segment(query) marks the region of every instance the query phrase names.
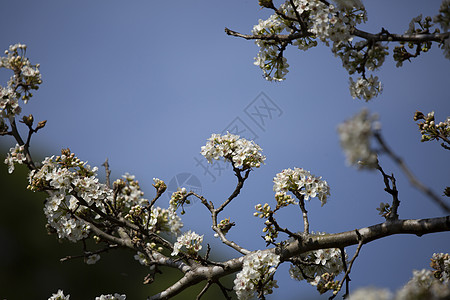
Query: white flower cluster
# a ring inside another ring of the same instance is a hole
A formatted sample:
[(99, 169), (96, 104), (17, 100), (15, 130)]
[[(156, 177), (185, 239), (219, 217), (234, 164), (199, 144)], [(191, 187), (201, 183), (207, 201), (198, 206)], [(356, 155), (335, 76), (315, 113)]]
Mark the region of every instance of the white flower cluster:
[(241, 271), (236, 275), (236, 279), (234, 281), (234, 289), (236, 292), (238, 299), (243, 300), (252, 298), (257, 293), (261, 293), (265, 295), (273, 293), (273, 288), (277, 288), (277, 281), (272, 278), (280, 262), (280, 257), (272, 252), (258, 250), (258, 251), (248, 255), (244, 258), (243, 267)]
[(17, 143), (14, 148), (10, 148), (9, 153), (8, 151), (7, 156), (4, 161), (4, 162), (8, 167), (8, 173), (12, 173), (13, 172), (15, 167), (15, 163), (21, 164), (26, 161), (26, 158), (24, 152), (24, 146), (19, 146)]
[(367, 288), (360, 288), (351, 293), (348, 299), (349, 300), (391, 300), (392, 298), (392, 293), (388, 290), (386, 289), (382, 289), (371, 287)]
[(95, 300), (126, 300), (126, 295), (124, 294), (121, 295), (117, 293), (116, 292), (113, 296), (112, 294), (102, 295), (100, 296), (95, 298)]
[(241, 167), (245, 170), (251, 168), (259, 168), (264, 163), (265, 157), (262, 153), (262, 149), (253, 141), (249, 141), (237, 135), (235, 135), (228, 133), (222, 136), (219, 134), (212, 134), (205, 146), (201, 146), (201, 153), (211, 164), (213, 159), (218, 161), (223, 157), (225, 161), (229, 161), (233, 163), (235, 167)]
[[(121, 295), (117, 293), (116, 292), (113, 296), (112, 294), (103, 295), (96, 297), (95, 300), (126, 300), (126, 295), (123, 294)], [(48, 300), (70, 300), (70, 295), (65, 296), (63, 291), (59, 289), (57, 293), (52, 295)]]
[(126, 207), (129, 208), (133, 205), (139, 205), (143, 207), (149, 205), (149, 201), (143, 197), (144, 193), (140, 188), (139, 182), (135, 178), (135, 176), (128, 173), (126, 173), (121, 177), (124, 178), (124, 183), (115, 181), (120, 185), (122, 185), (119, 202), (123, 202)]
[[(254, 64), (260, 67), (264, 74), (265, 79), (269, 81), (281, 81), (285, 79), (289, 66), (286, 59), (281, 55), (279, 55), (279, 49), (277, 45), (258, 40), (255, 43), (261, 48), (255, 58)], [(258, 25), (254, 26), (252, 33), (256, 35), (262, 35), (279, 34), (285, 29), (285, 25), (280, 21), (278, 15), (272, 15), (266, 20), (261, 20), (260, 18)]]
[[(117, 196), (116, 200), (118, 204), (124, 211), (128, 212), (125, 217), (127, 219), (135, 223), (139, 223), (143, 226), (147, 226), (150, 231), (157, 233), (164, 232), (175, 235), (180, 234), (180, 228), (184, 226), (174, 208), (165, 209), (158, 207), (152, 207), (149, 213), (149, 203), (148, 199), (143, 198), (144, 194), (140, 188), (139, 183), (135, 178), (135, 176), (127, 173), (122, 176), (125, 180), (119, 179), (115, 181), (114, 185), (120, 192)], [(158, 188), (166, 185), (162, 180), (155, 178), (154, 180), (157, 187)]]
[(68, 300), (70, 299), (70, 295), (65, 296), (63, 291), (62, 290), (58, 290), (57, 293), (53, 294), (52, 295), (48, 300)]
[(11, 118), (21, 113), (21, 109), (19, 105), (19, 98), (21, 93), (23, 93), (22, 98), (25, 105), (31, 96), (30, 90), (37, 89), (42, 82), (39, 68), (39, 64), (35, 65), (31, 65), (30, 61), (25, 57), (26, 45), (20, 44), (10, 45), (8, 50), (5, 51), (5, 57), (0, 57), (0, 68), (4, 68), (12, 70), (14, 74), (8, 82), (7, 87), (0, 87), (0, 118)]
[(358, 77), (356, 83), (351, 77), (349, 78), (350, 82), (350, 93), (353, 98), (364, 99), (366, 102), (379, 95), (382, 91), (382, 85), (377, 76), (373, 77), (372, 75), (367, 78)]
[(182, 187), (184, 188), (178, 188), (171, 196), (171, 198), (169, 202), (171, 208), (175, 210), (181, 205), (183, 200), (187, 194), (187, 192), (186, 188)]
[[(344, 270), (340, 249), (335, 248), (331, 248), (327, 249), (320, 249), (299, 255), (300, 263), (296, 265), (291, 265), (289, 271), (291, 278), (301, 281), (301, 280), (305, 280), (313, 286), (317, 286), (321, 279), (321, 275), (328, 273), (336, 276)], [(319, 235), (323, 235), (325, 233), (318, 233)]]
[[(163, 232), (171, 234), (176, 235), (180, 234), (180, 229), (184, 226), (181, 219), (173, 208), (164, 209), (159, 207), (154, 207), (151, 212), (149, 225), (153, 225), (149, 229), (154, 231), (157, 233)], [(146, 218), (144, 218), (145, 223)]]
[(413, 271), (413, 276), (411, 280), (404, 286), (396, 294), (395, 300), (419, 300), (424, 299), (441, 300), (450, 299), (450, 282), (442, 282), (434, 277), (433, 272), (434, 271), (423, 269), (419, 271), (417, 270)]
[(45, 159), (41, 168), (38, 171), (32, 170), (29, 175), (29, 184), (28, 188), (32, 190), (48, 190), (49, 196), (45, 202), (44, 211), (49, 225), (57, 231), (59, 238), (66, 238), (73, 242), (86, 238), (89, 232), (89, 226), (83, 221), (75, 216), (75, 212), (78, 214), (87, 212), (87, 208), (79, 203), (79, 199), (83, 199), (87, 205), (95, 205), (101, 208), (103, 201), (112, 199), (113, 192), (103, 184), (99, 183), (96, 175), (97, 167), (92, 168), (67, 150), (63, 150), (62, 155), (57, 157), (53, 156)]
[(357, 165), (361, 167), (374, 168), (377, 166), (378, 162), (376, 152), (370, 147), (370, 140), (373, 135), (373, 130), (374, 128), (373, 123), (377, 116), (370, 116), (368, 111), (365, 109), (352, 118), (339, 125), (338, 130), (341, 147), (344, 151), (349, 165)]
[[(114, 190), (99, 182), (96, 174), (97, 168), (92, 168), (78, 158), (66, 148), (60, 156), (47, 157), (42, 163), (42, 167), (36, 171), (31, 171), (29, 175), (29, 184), (28, 188), (34, 191), (47, 191), (49, 195), (45, 203), (44, 210), (49, 225), (55, 229), (60, 239), (65, 238), (71, 241), (76, 242), (88, 236), (90, 228), (79, 216), (84, 215), (92, 219), (98, 219), (102, 217), (87, 208), (90, 207), (101, 210), (105, 214), (113, 204), (116, 210), (120, 210), (126, 218), (134, 222), (141, 222), (141, 225), (147, 226), (150, 231), (158, 233), (162, 231), (178, 235), (183, 224), (174, 210), (157, 207), (148, 208), (148, 200), (143, 197), (143, 193), (140, 189), (139, 184), (132, 175), (127, 174), (123, 176), (125, 180), (119, 179), (114, 182)], [(94, 257), (88, 261), (94, 261)]]
[(85, 259), (86, 264), (94, 264), (98, 261), (100, 260), (101, 256), (98, 254), (95, 254), (88, 256), (86, 260)]
[[(252, 33), (255, 35), (261, 35), (268, 36), (276, 34), (290, 34), (295, 32), (292, 28), (293, 24), (292, 20), (297, 18), (297, 16), (302, 16), (303, 21), (301, 26), (306, 26), (306, 28), (297, 28), (298, 32), (302, 31), (307, 33), (291, 43), (296, 46), (301, 50), (305, 50), (317, 46), (317, 40), (321, 40), (328, 45), (330, 41), (334, 43), (344, 43), (352, 40), (348, 29), (352, 26), (366, 20), (366, 15), (364, 7), (361, 2), (357, 0), (349, 1), (337, 1), (340, 11), (333, 5), (326, 5), (323, 1), (315, 0), (295, 0), (293, 1), (287, 1), (279, 7), (278, 12), (285, 15), (286, 18), (277, 13), (272, 15), (266, 20), (259, 20), (259, 23), (253, 27)], [(260, 49), (255, 59), (255, 65), (259, 66), (264, 73), (266, 80), (283, 81), (288, 71), (288, 64), (286, 58), (283, 57), (284, 46), (279, 45), (275, 42), (266, 40), (256, 40), (255, 42)]]
[(173, 251), (170, 255), (174, 256), (178, 254), (182, 247), (185, 247), (187, 252), (191, 254), (195, 254), (199, 251), (200, 251), (202, 247), (201, 243), (203, 242), (203, 235), (201, 235), (201, 236), (196, 233), (192, 231), (189, 231), (178, 237), (176, 242), (174, 243), (174, 247)]
[(434, 277), (440, 280), (441, 282), (448, 283), (450, 282), (450, 255), (447, 253), (434, 253), (431, 260), (430, 266), (434, 269), (435, 269), (434, 273)]
[[(323, 206), (327, 201), (327, 199), (330, 194), (330, 188), (327, 182), (320, 177), (316, 176), (305, 170), (301, 168), (294, 168), (294, 170), (289, 168), (284, 170), (276, 175), (273, 180), (274, 184), (273, 191), (278, 192), (285, 193), (289, 191), (293, 192), (297, 192), (304, 196), (304, 200), (309, 200), (309, 198), (317, 197), (321, 202)], [(278, 197), (282, 196), (279, 193)]]

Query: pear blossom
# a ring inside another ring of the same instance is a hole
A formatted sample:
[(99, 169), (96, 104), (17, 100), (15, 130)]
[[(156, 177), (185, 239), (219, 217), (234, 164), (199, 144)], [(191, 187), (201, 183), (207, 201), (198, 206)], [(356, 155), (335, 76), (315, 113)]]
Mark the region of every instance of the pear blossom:
[(339, 125), (338, 130), (341, 147), (346, 155), (347, 159), (347, 164), (361, 167), (372, 168), (376, 168), (378, 161), (376, 152), (371, 148), (370, 141), (373, 135), (374, 126), (373, 123), (376, 119), (376, 116), (370, 116), (368, 111), (364, 109), (352, 118)]
[(63, 291), (62, 290), (58, 290), (57, 293), (53, 294), (50, 298), (47, 299), (50, 300), (68, 300), (70, 299), (70, 295), (65, 296)]
[(96, 297), (95, 300), (126, 300), (126, 295), (124, 294), (121, 295), (117, 293), (116, 292), (113, 296), (112, 294), (103, 295)]
[[(291, 278), (301, 281), (301, 280), (305, 280), (313, 286), (317, 286), (321, 279), (321, 275), (327, 273), (336, 275), (342, 272), (344, 268), (342, 261), (342, 254), (340, 250), (336, 248), (330, 248), (328, 249), (321, 249), (304, 253), (299, 256), (299, 263), (291, 265), (289, 271)], [(315, 235), (323, 235), (326, 233), (320, 233), (320, 232)], [(345, 259), (347, 259), (347, 255), (345, 254)]]
[[(280, 256), (270, 252), (259, 250), (248, 255), (244, 258), (242, 270), (237, 274), (234, 283), (234, 289), (237, 295), (240, 300), (252, 298), (256, 293), (261, 292), (265, 295), (273, 293), (273, 288), (278, 288), (277, 281), (272, 278), (280, 262)], [(262, 288), (262, 290), (257, 290), (257, 286)], [(265, 285), (261, 286), (262, 283)]]
[(229, 161), (233, 163), (236, 168), (241, 167), (244, 169), (255, 168), (259, 168), (266, 158), (262, 153), (262, 148), (252, 141), (249, 141), (237, 135), (235, 135), (228, 133), (222, 136), (218, 134), (212, 134), (205, 146), (201, 146), (201, 153), (211, 164), (213, 160), (220, 160), (222, 157), (225, 161)]
[(26, 157), (24, 151), (24, 147), (23, 145), (19, 146), (17, 143), (14, 148), (10, 148), (9, 153), (8, 151), (7, 156), (4, 161), (4, 162), (8, 167), (8, 173), (12, 173), (14, 171), (15, 167), (15, 163), (22, 164), (26, 161)]
[[(320, 177), (316, 176), (305, 170), (301, 168), (294, 168), (294, 170), (289, 168), (284, 170), (276, 175), (273, 180), (274, 184), (273, 189), (276, 192), (297, 192), (303, 196), (305, 200), (316, 197), (320, 200), (323, 206), (327, 201), (328, 197), (330, 194), (330, 189), (327, 182)], [(285, 200), (292, 204), (293, 200), (287, 199)]]
[(201, 250), (202, 246), (201, 244), (203, 240), (203, 235), (201, 235), (201, 236), (196, 233), (192, 231), (189, 231), (178, 237), (176, 242), (174, 244), (173, 251), (170, 255), (174, 256), (178, 254), (182, 247), (184, 247), (188, 253), (195, 254), (199, 251)]

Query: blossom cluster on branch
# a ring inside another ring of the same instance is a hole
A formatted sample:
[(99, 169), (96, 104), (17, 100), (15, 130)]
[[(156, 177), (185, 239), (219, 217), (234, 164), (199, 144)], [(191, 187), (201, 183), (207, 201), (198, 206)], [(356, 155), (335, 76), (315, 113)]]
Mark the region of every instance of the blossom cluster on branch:
[[(387, 174), (380, 165), (377, 152), (371, 144), (372, 139), (404, 169), (407, 177), (413, 177), (398, 157), (386, 145), (375, 122), (376, 118), (364, 110), (338, 127), (342, 147), (350, 164), (379, 170), (392, 203), (381, 203), (379, 211), (386, 222), (357, 230), (335, 234), (315, 233), (311, 231), (306, 201), (316, 197), (324, 207), (330, 196), (330, 188), (327, 181), (302, 168), (284, 169), (273, 178), (275, 204), (256, 204), (254, 216), (264, 219), (263, 231), (267, 249), (250, 250), (227, 238), (226, 234), (237, 224), (229, 218), (220, 220), (219, 216), (239, 195), (250, 173), (264, 164), (266, 158), (258, 144), (234, 134), (212, 134), (200, 152), (211, 164), (215, 159), (230, 163), (237, 181), (235, 189), (223, 202), (209, 201), (203, 196), (181, 187), (171, 195), (167, 209), (156, 206), (167, 187), (164, 180), (153, 178), (156, 195), (153, 199), (146, 199), (139, 183), (134, 176), (127, 173), (110, 184), (109, 165), (105, 162), (106, 182), (99, 182), (97, 167), (91, 167), (68, 149), (63, 149), (60, 155), (47, 157), (40, 163), (33, 161), (29, 148), (32, 135), (45, 126), (45, 120), (35, 125), (33, 115), (25, 116), (20, 120), (28, 129), (28, 137), (24, 140), (18, 130), (15, 120), (21, 111), (19, 99), (26, 103), (42, 82), (38, 65), (32, 65), (25, 56), (26, 45), (18, 44), (10, 47), (0, 61), (0, 68), (11, 69), (14, 73), (6, 87), (0, 89), (1, 135), (12, 135), (18, 144), (9, 151), (5, 160), (9, 174), (13, 172), (16, 164), (24, 164), (30, 169), (28, 189), (48, 194), (43, 207), (49, 232), (75, 243), (92, 239), (101, 248), (93, 250), (84, 247), (82, 256), (87, 264), (95, 264), (100, 258), (100, 253), (113, 249), (126, 248), (135, 252), (135, 260), (150, 270), (145, 282), (153, 282), (161, 266), (175, 268), (183, 274), (183, 278), (150, 299), (166, 299), (201, 281), (207, 282), (199, 297), (213, 284), (218, 284), (226, 299), (230, 290), (224, 287), (219, 279), (235, 272), (234, 289), (239, 299), (248, 299), (255, 296), (262, 300), (278, 286), (275, 277), (278, 267), (283, 263), (290, 263), (289, 275), (296, 280), (304, 280), (315, 286), (320, 293), (332, 291), (334, 298), (346, 283), (345, 297), (350, 294), (349, 287), (351, 268), (363, 245), (373, 240), (393, 234), (406, 233), (419, 235), (442, 231), (450, 231), (449, 217), (424, 220), (398, 220), (399, 201), (395, 177)], [(351, 82), (352, 96), (369, 100), (381, 92), (381, 85), (377, 77), (365, 75), (366, 70), (373, 71), (382, 66), (388, 49), (381, 42), (393, 36), (384, 31), (374, 39), (354, 27), (367, 19), (365, 8), (359, 0), (338, 0), (336, 6), (322, 0), (289, 0), (276, 9), (271, 0), (260, 0), (260, 5), (274, 10), (275, 14), (253, 28), (253, 33), (260, 50), (256, 61), (269, 80), (282, 80), (287, 72), (287, 63), (282, 54), (288, 44), (293, 44), (304, 50), (316, 46), (319, 41), (331, 46), (334, 53), (342, 59), (344, 66), (350, 74), (359, 73), (363, 77)], [(425, 296), (443, 300), (450, 295), (449, 275), (450, 261), (448, 254), (433, 254), (431, 266), (435, 271), (425, 270), (414, 272), (414, 277), (397, 295), (395, 299), (412, 299)], [(183, 206), (189, 203), (188, 197), (196, 197), (211, 216), (213, 234), (225, 245), (237, 251), (241, 256), (220, 263), (209, 259), (211, 247), (202, 245), (204, 236), (190, 230), (182, 232), (183, 224), (177, 212), (186, 213)], [(425, 121), (418, 125), (425, 140), (448, 138), (448, 120), (435, 125), (433, 112), (426, 116), (418, 112), (414, 119)], [(303, 223), (303, 231), (286, 229), (275, 216), (281, 208), (298, 207)], [(448, 30), (448, 1), (444, 1), (440, 13), (434, 20)], [(410, 34), (419, 34), (416, 30), (417, 23), (428, 31), (431, 27), (431, 19), (415, 18), (410, 27)], [(428, 40), (412, 41), (414, 45), (429, 46), (431, 42), (448, 40), (448, 35), (438, 35)], [(120, 294), (99, 295), (98, 300), (124, 300), (127, 296)], [(61, 289), (48, 300), (70, 299)], [(345, 248), (357, 244), (357, 249), (350, 260)], [(390, 300), (391, 293), (381, 291), (380, 296)], [(356, 42), (352, 40), (356, 35), (364, 40)], [(435, 199), (447, 211), (446, 204)], [(357, 291), (350, 299), (359, 299)], [(280, 241), (280, 234), (287, 236)], [(400, 49), (397, 54), (405, 55)]]
[[(326, 46), (330, 46), (333, 54), (341, 59), (343, 66), (350, 75), (358, 74), (357, 78), (350, 77), (350, 93), (352, 97), (368, 101), (379, 95), (382, 91), (382, 85), (377, 76), (367, 76), (366, 71), (373, 72), (382, 66), (388, 53), (388, 43), (398, 42), (400, 46), (394, 46), (393, 57), (398, 67), (402, 65), (404, 61), (411, 59), (430, 49), (433, 42), (443, 49), (445, 57), (450, 58), (450, 1), (444, 0), (441, 5), (438, 14), (433, 18), (420, 16), (413, 18), (408, 28), (404, 34), (393, 34), (383, 28), (380, 33), (374, 34), (357, 29), (358, 25), (367, 21), (367, 11), (360, 0), (334, 0), (335, 4), (321, 0), (287, 0), (277, 8), (271, 0), (262, 0), (258, 2), (261, 7), (270, 9), (274, 12), (267, 20), (259, 20), (258, 24), (253, 27), (251, 35), (241, 34), (226, 28), (227, 34), (253, 40), (259, 48), (254, 64), (260, 67), (264, 74), (265, 79), (271, 81), (284, 81), (289, 67), (284, 52), (289, 45), (295, 46), (299, 49), (305, 51), (316, 46), (321, 42)], [(442, 34), (439, 28), (432, 29), (437, 23), (444, 32)]]

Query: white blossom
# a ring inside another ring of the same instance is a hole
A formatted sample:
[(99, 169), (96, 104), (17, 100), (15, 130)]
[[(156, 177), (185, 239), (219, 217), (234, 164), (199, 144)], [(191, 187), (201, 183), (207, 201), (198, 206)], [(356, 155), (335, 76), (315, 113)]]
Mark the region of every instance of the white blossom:
[[(305, 280), (312, 285), (315, 286), (319, 283), (322, 274), (328, 273), (336, 275), (340, 273), (344, 270), (342, 260), (342, 255), (340, 250), (336, 248), (331, 248), (327, 249), (321, 249), (304, 253), (298, 256), (300, 263), (295, 265), (291, 265), (289, 271), (291, 278), (301, 281), (301, 280)], [(322, 235), (325, 233), (317, 233), (317, 235)]]
[(112, 294), (103, 295), (96, 297), (95, 300), (126, 300), (126, 295), (124, 294), (121, 295), (117, 293), (116, 292), (113, 296)]
[(366, 102), (379, 95), (382, 91), (382, 85), (377, 76), (373, 77), (372, 74), (369, 78), (364, 78), (360, 77), (355, 81), (350, 76), (350, 93), (353, 98), (364, 99)]
[(93, 254), (89, 256), (88, 256), (86, 260), (86, 264), (94, 264), (98, 261), (100, 260), (101, 256), (97, 254)]
[(330, 194), (330, 189), (327, 182), (320, 177), (316, 176), (305, 170), (301, 168), (294, 168), (294, 170), (289, 168), (284, 170), (276, 175), (273, 180), (274, 184), (273, 189), (276, 192), (288, 192), (288, 191), (301, 193), (306, 201), (307, 199), (316, 197), (320, 200), (323, 206), (327, 201), (328, 197)]
[(174, 244), (173, 251), (170, 255), (174, 256), (178, 254), (182, 247), (184, 247), (188, 253), (196, 253), (201, 250), (202, 246), (201, 244), (203, 240), (203, 235), (199, 235), (192, 231), (189, 231), (178, 237), (176, 242)]
[(265, 157), (262, 153), (262, 149), (253, 141), (249, 141), (236, 135), (228, 133), (222, 136), (218, 134), (212, 134), (205, 146), (201, 146), (201, 153), (211, 164), (213, 160), (219, 160), (222, 158), (233, 163), (235, 167), (243, 167), (243, 169), (258, 168), (264, 163)]
[(385, 289), (381, 289), (372, 287), (367, 287), (369, 288), (360, 288), (350, 293), (348, 300), (393, 300), (393, 296), (391, 292), (389, 290)]
[(50, 300), (68, 300), (70, 299), (70, 295), (65, 296), (63, 291), (62, 290), (58, 290), (56, 294), (54, 294), (49, 298), (47, 299)]
[[(257, 292), (261, 292), (265, 295), (273, 293), (273, 288), (277, 288), (277, 282), (272, 278), (280, 262), (280, 257), (272, 252), (258, 250), (258, 251), (248, 255), (244, 258), (242, 270), (237, 274), (234, 283), (234, 289), (237, 295), (240, 300), (252, 298)], [(265, 283), (261, 291), (258, 291), (257, 288), (261, 283)]]
[(342, 148), (347, 158), (347, 164), (362, 167), (375, 168), (378, 162), (376, 152), (370, 147), (370, 140), (373, 135), (373, 121), (377, 118), (374, 116), (370, 116), (368, 111), (364, 109), (352, 118), (339, 125), (338, 130), (340, 142)]
[(450, 298), (450, 282), (442, 282), (434, 277), (432, 270), (421, 269), (423, 270), (414, 270), (412, 279), (403, 287), (399, 290), (396, 294), (395, 300), (419, 300), (423, 299), (436, 300), (445, 300)]
[(26, 157), (24, 151), (24, 146), (19, 146), (17, 143), (14, 148), (10, 148), (9, 153), (8, 151), (7, 156), (4, 161), (4, 162), (8, 167), (8, 173), (12, 173), (13, 172), (15, 167), (15, 163), (22, 164), (26, 161)]

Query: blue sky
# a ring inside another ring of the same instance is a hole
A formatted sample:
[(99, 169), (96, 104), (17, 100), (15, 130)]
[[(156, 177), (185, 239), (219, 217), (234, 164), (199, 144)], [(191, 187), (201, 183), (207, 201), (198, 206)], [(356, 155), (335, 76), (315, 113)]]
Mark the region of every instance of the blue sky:
[[(379, 114), (384, 136), (392, 148), (401, 155), (421, 180), (440, 194), (450, 178), (448, 154), (437, 144), (422, 144), (412, 117), (416, 110), (427, 112), (435, 109), (437, 120), (444, 120), (449, 113), (450, 63), (435, 45), (430, 52), (398, 69), (389, 57), (378, 74), (385, 87), (382, 95), (369, 103), (352, 99), (348, 91), (348, 75), (327, 47), (320, 46), (307, 52), (290, 49), (285, 53), (291, 67), (285, 83), (266, 82), (252, 60), (258, 49), (252, 42), (227, 36), (224, 27), (248, 34), (258, 19), (268, 17), (268, 11), (260, 9), (257, 1), (31, 1), (4, 0), (2, 5), (3, 15), (0, 21), (0, 49), (18, 42), (28, 44), (28, 55), (33, 63), (40, 63), (44, 83), (24, 110), (25, 114), (33, 113), (37, 120), (48, 120), (46, 128), (34, 137), (31, 150), (38, 155), (58, 154), (61, 148), (69, 147), (81, 159), (99, 167), (108, 157), (115, 179), (126, 172), (136, 175), (149, 199), (153, 196), (152, 177), (158, 177), (168, 182), (178, 174), (189, 173), (199, 179), (203, 195), (218, 204), (234, 190), (235, 180), (230, 170), (208, 175), (198, 163), (200, 148), (212, 133), (219, 133), (240, 121), (252, 130), (267, 159), (266, 164), (252, 173), (241, 194), (222, 214), (238, 224), (228, 236), (252, 251), (264, 247), (262, 236), (263, 221), (252, 216), (255, 203), (273, 203), (272, 178), (284, 168), (302, 167), (326, 179), (332, 188), (329, 203), (322, 208), (316, 198), (307, 204), (312, 230), (334, 233), (372, 225), (383, 221), (375, 209), (382, 202), (390, 201), (389, 195), (383, 191), (382, 177), (377, 173), (358, 171), (346, 166), (336, 132), (337, 125), (364, 107)], [(433, 252), (448, 252), (450, 244), (447, 233), (424, 236), (396, 236), (373, 242), (363, 247), (351, 275), (353, 287), (372, 285), (397, 289), (410, 278), (412, 270), (426, 267)], [(434, 16), (441, 1), (401, 1), (367, 2), (369, 21), (362, 28), (376, 32), (383, 27), (395, 33), (405, 32), (412, 17), (422, 14)], [(380, 160), (384, 170), (396, 176), (401, 203), (399, 213), (401, 218), (424, 218), (444, 215), (437, 206), (412, 188), (396, 166), (383, 155)], [(230, 258), (238, 254), (213, 240), (207, 210), (198, 203), (193, 203), (183, 218), (186, 228), (205, 235), (205, 240)], [(313, 287), (289, 279), (286, 266), (277, 273), (280, 287), (273, 299), (315, 294)], [(262, 97), (276, 107), (271, 118), (267, 118), (261, 127), (247, 113)], [(282, 225), (294, 230), (303, 230), (299, 210), (281, 212)], [(2, 70), (0, 78), (3, 85), (10, 75)], [(0, 143), (8, 146), (14, 141), (3, 138)], [(351, 256), (355, 249), (351, 247), (347, 250)]]

